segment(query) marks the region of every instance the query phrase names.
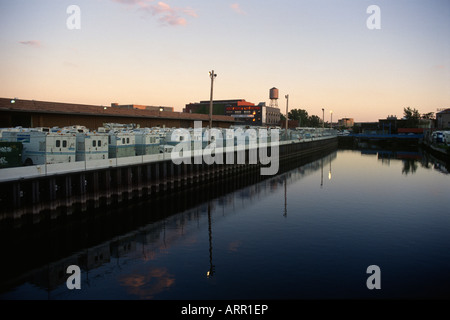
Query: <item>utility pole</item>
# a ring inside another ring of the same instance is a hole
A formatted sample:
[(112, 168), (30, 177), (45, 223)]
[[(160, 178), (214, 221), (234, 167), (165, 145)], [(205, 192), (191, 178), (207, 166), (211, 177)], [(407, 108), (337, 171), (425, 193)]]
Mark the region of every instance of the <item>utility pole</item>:
[(285, 130), (286, 136), (286, 141), (288, 138), (288, 107), (289, 95), (287, 95), (289, 94), (285, 95), (286, 101), (286, 126)]
[(323, 116), (323, 118), (322, 121), (323, 119), (322, 123), (322, 127), (324, 130), (324, 108), (322, 108)]
[(214, 78), (218, 75), (214, 73), (214, 70), (213, 70), (209, 72), (211, 80), (211, 85), (210, 100), (209, 117), (209, 128), (212, 129), (212, 124), (213, 106), (213, 86)]
[(332, 130), (332, 123), (333, 123), (332, 119), (333, 111), (332, 110), (330, 111), (331, 117), (331, 122), (330, 127)]

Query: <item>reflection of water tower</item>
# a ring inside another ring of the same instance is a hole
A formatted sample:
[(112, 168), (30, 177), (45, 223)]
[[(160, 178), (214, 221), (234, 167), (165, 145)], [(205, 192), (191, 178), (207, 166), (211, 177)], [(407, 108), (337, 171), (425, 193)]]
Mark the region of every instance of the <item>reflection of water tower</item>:
[(277, 88), (274, 87), (270, 89), (270, 107), (274, 107), (278, 108), (278, 102), (279, 92)]

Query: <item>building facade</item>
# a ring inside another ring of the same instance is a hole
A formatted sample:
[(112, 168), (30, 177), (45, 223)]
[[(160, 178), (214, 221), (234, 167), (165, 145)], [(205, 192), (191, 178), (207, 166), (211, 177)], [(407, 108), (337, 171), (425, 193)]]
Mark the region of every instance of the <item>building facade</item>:
[[(202, 121), (202, 125), (206, 127), (209, 123), (209, 115), (197, 114), (188, 114), (180, 112), (173, 112), (156, 109), (149, 109), (110, 107), (68, 103), (28, 100), (4, 98), (0, 98), (0, 127), (14, 127), (18, 126), (27, 127), (60, 127), (76, 125), (81, 125), (95, 131), (106, 123), (134, 124), (143, 127), (174, 127), (185, 128), (194, 127), (195, 121)], [(234, 118), (216, 114), (213, 118), (213, 126), (227, 128), (235, 123)]]
[(437, 129), (450, 129), (450, 108), (449, 108), (447, 109), (446, 109), (436, 113), (436, 121)]
[(354, 119), (352, 118), (343, 118), (338, 120), (338, 126), (341, 127), (350, 128), (354, 126)]
[(173, 112), (174, 110), (174, 108), (173, 107), (161, 106), (154, 106), (138, 105), (134, 104), (124, 105), (120, 105), (117, 103), (111, 103), (111, 107), (125, 109), (134, 109), (143, 110), (162, 111)]
[[(266, 106), (265, 102), (256, 105), (243, 99), (236, 99), (232, 100), (213, 100), (213, 115), (224, 115), (233, 117), (236, 121), (236, 124), (262, 126), (277, 126), (280, 120), (280, 108)], [(201, 101), (198, 103), (188, 103), (183, 111), (187, 113), (196, 113), (209, 114), (210, 101)]]

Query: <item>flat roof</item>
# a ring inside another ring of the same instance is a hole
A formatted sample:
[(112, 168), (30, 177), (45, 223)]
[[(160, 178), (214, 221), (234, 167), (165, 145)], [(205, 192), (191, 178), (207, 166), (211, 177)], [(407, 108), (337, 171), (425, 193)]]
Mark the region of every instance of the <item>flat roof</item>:
[[(209, 120), (209, 115), (197, 114), (179, 112), (139, 109), (132, 109), (118, 108), (107, 106), (90, 105), (80, 104), (42, 101), (30, 100), (25, 100), (14, 98), (0, 98), (0, 111), (19, 112), (24, 112), (42, 114), (48, 113), (57, 114), (83, 115), (98, 116), (125, 117), (129, 117), (169, 119), (192, 120), (198, 120), (205, 121)], [(214, 115), (212, 120), (222, 122), (234, 122), (233, 117), (222, 115)]]

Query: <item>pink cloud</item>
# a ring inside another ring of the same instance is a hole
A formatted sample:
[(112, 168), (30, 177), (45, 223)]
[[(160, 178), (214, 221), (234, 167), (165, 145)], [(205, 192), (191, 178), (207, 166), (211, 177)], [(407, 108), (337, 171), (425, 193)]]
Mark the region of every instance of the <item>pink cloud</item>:
[(183, 12), (188, 15), (196, 18), (197, 16), (198, 18), (198, 14), (195, 11), (194, 9), (190, 8), (186, 8), (182, 10), (184, 11)]
[(188, 20), (183, 16), (198, 17), (198, 16), (195, 10), (189, 7), (185, 8), (172, 7), (168, 4), (164, 2), (160, 1), (155, 4), (153, 0), (112, 0), (114, 1), (123, 4), (134, 6), (138, 6), (139, 10), (151, 15), (157, 17), (161, 24), (174, 26), (181, 25), (186, 25)]
[(241, 8), (239, 4), (237, 3), (233, 3), (235, 4), (231, 4), (230, 6), (236, 13), (241, 14), (246, 14)]
[(37, 48), (41, 46), (41, 45), (40, 41), (34, 40), (30, 40), (28, 41), (19, 41), (19, 43), (25, 45)]
[(173, 26), (178, 25), (186, 25), (187, 22), (185, 18), (181, 17), (180, 14), (183, 13), (183, 9), (173, 8), (168, 4), (161, 1), (154, 5), (150, 6), (150, 10), (153, 15), (159, 16), (159, 21), (164, 24), (168, 24)]

